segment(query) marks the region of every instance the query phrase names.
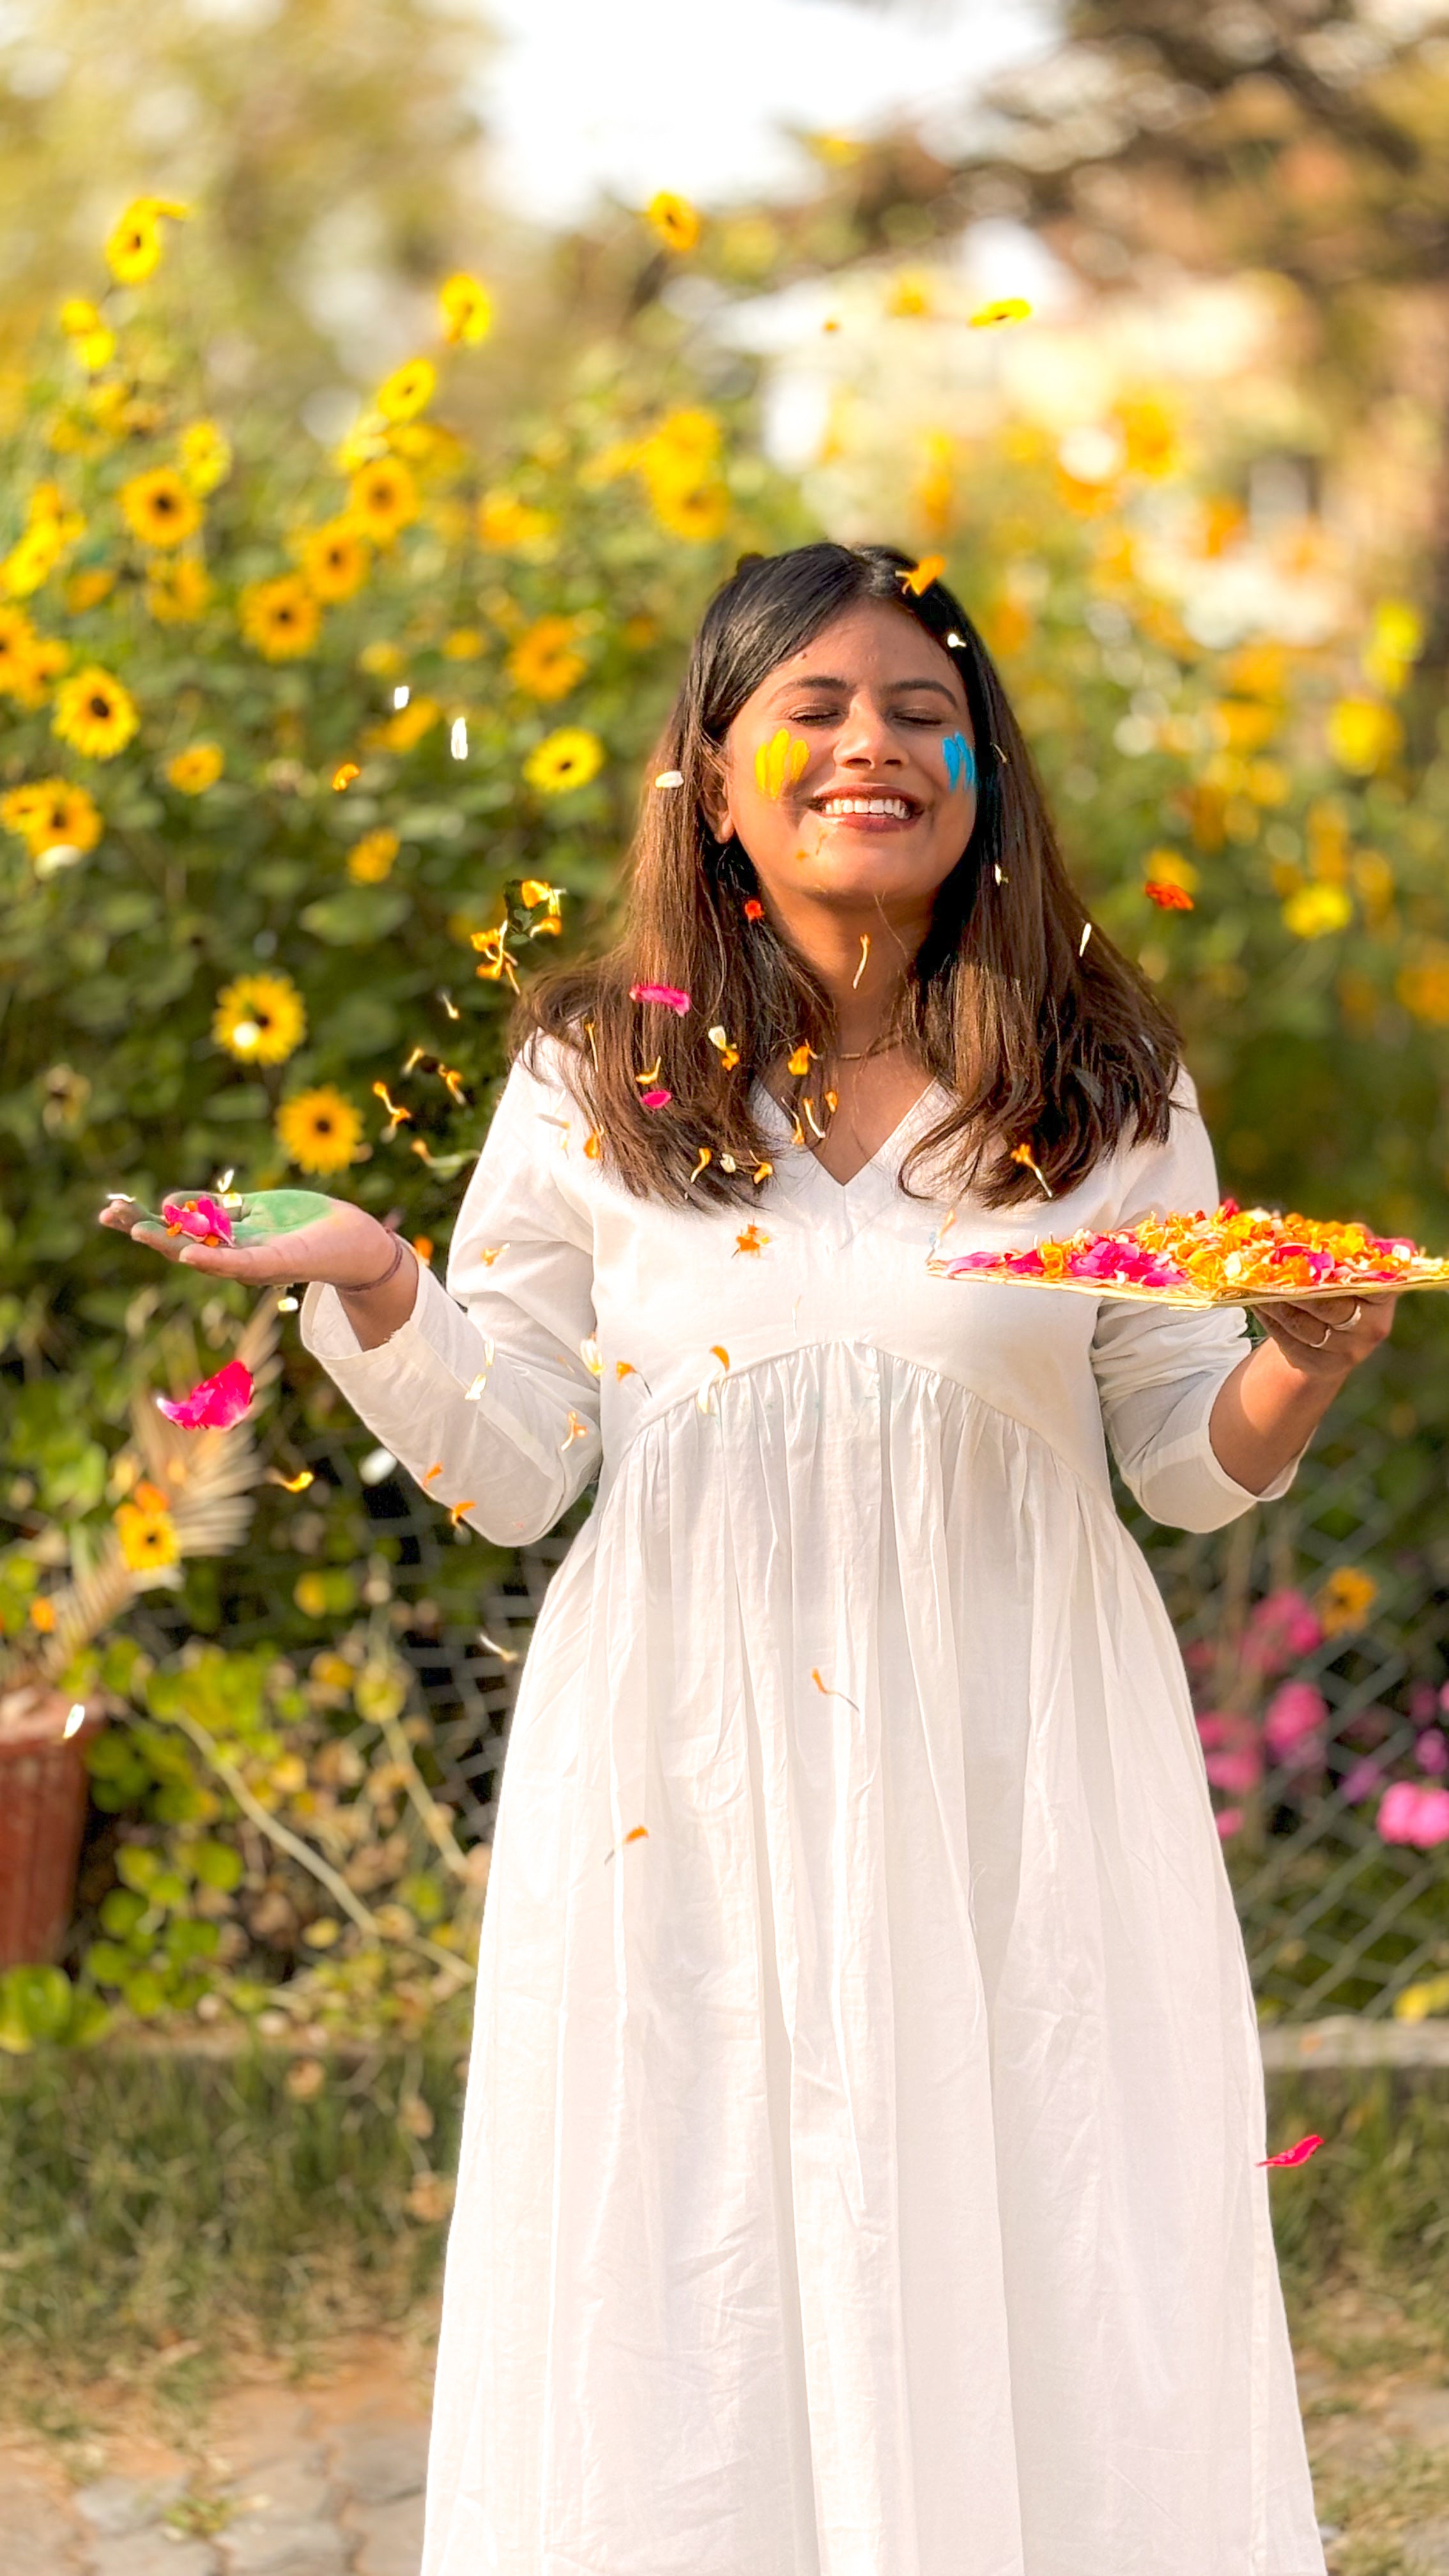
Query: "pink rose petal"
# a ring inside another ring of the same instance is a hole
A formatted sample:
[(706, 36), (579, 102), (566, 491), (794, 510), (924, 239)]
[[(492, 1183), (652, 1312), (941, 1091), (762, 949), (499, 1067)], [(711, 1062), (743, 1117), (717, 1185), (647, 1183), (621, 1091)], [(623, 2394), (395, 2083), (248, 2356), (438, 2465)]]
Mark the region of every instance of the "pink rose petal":
[(1264, 2167), (1293, 2167), (1306, 2162), (1325, 2142), (1318, 2134), (1311, 2134), (1297, 2141), (1292, 2147), (1258, 2161), (1260, 2169)]
[(673, 1095), (669, 1089), (662, 1087), (654, 1087), (640, 1094), (640, 1105), (647, 1110), (656, 1110), (669, 1103)]
[(688, 991), (665, 984), (639, 983), (630, 987), (630, 998), (637, 1002), (658, 1004), (682, 1016), (688, 1013), (691, 1007), (691, 997)]
[(253, 1375), (241, 1361), (231, 1361), (209, 1378), (200, 1382), (179, 1402), (156, 1396), (157, 1407), (170, 1420), (184, 1428), (231, 1428), (246, 1413), (253, 1395)]
[(161, 1213), (166, 1223), (192, 1238), (203, 1241), (213, 1236), (228, 1244), (232, 1241), (232, 1222), (229, 1213), (213, 1196), (198, 1193), (194, 1199), (187, 1200), (175, 1193), (163, 1199)]

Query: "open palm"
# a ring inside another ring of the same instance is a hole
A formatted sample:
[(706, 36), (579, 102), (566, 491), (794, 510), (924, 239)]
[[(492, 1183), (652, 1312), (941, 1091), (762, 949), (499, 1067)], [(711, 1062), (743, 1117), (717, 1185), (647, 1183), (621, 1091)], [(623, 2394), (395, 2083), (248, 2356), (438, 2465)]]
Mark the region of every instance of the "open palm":
[[(345, 1289), (373, 1283), (387, 1266), (392, 1238), (376, 1218), (351, 1203), (308, 1191), (284, 1189), (241, 1194), (238, 1204), (227, 1207), (233, 1233), (231, 1243), (210, 1245), (168, 1226), (165, 1216), (131, 1199), (115, 1199), (100, 1213), (99, 1222), (183, 1265), (255, 1286), (320, 1281)], [(184, 1204), (184, 1192), (167, 1194), (172, 1201)]]

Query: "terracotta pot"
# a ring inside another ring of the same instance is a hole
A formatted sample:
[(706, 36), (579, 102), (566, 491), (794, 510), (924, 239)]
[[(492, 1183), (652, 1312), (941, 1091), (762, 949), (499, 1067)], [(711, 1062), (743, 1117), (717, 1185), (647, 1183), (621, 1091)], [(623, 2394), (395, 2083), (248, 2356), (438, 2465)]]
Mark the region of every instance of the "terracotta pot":
[(0, 1971), (11, 1966), (53, 1962), (60, 1957), (73, 1908), (78, 1860), (87, 1802), (88, 1777), (81, 1747), (109, 1712), (100, 1692), (87, 1694), (85, 1721), (67, 1741), (64, 1730), (73, 1699), (40, 1680), (0, 1688)]

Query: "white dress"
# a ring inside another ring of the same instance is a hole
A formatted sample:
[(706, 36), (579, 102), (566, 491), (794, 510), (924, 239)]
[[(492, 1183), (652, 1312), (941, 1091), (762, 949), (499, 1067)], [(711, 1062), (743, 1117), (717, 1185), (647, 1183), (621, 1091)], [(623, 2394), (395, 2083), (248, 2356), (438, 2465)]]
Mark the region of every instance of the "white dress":
[[(1211, 1401), (1246, 1347), (1243, 1321), (941, 1278), (925, 1265), (943, 1211), (899, 1192), (898, 1162), (941, 1104), (929, 1093), (849, 1185), (819, 1167), (762, 1090), (776, 1172), (750, 1209), (681, 1211), (631, 1198), (583, 1151), (588, 1128), (547, 1046), (536, 1077), (515, 1066), (463, 1200), (443, 1285), (424, 1271), (413, 1316), (379, 1349), (360, 1351), (334, 1290), (308, 1289), (302, 1336), (369, 1427), (438, 1498), (499, 1543), (541, 1535), (598, 1472), (598, 1501), (551, 1585), (528, 1659), (502, 1775), (436, 2381), (424, 2576), (1324, 2576), (1273, 2247), (1256, 2018), (1180, 1657), (1151, 1574), (1112, 1508), (1104, 1432), (1144, 1508), (1170, 1525), (1210, 1530), (1252, 1502), (1212, 1455)], [(1168, 1146), (1125, 1146), (1068, 1199), (998, 1213), (960, 1200), (951, 1251), (1215, 1203), (1212, 1151), (1186, 1080)]]

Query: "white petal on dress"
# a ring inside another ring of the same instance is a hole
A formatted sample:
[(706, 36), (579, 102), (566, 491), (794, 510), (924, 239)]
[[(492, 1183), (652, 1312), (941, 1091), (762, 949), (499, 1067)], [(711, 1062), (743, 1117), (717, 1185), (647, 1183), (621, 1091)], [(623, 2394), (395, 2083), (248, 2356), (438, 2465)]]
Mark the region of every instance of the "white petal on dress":
[[(679, 1212), (630, 1198), (581, 1152), (587, 1128), (550, 1049), (513, 1073), (459, 1213), (445, 1288), (425, 1272), (412, 1318), (379, 1350), (360, 1352), (334, 1291), (308, 1290), (302, 1334), (377, 1437), (496, 1541), (541, 1533), (601, 1467), (598, 1503), (551, 1587), (529, 1655), (502, 1777), (438, 2369), (423, 2576), (1323, 2576), (1272, 2241), (1256, 2020), (1181, 1664), (1154, 1582), (1112, 1509), (1104, 1433), (1146, 1508), (1177, 1525), (1211, 1529), (1250, 1506), (1206, 1438), (1213, 1395), (1246, 1347), (1242, 1321), (939, 1279), (924, 1264), (942, 1209), (898, 1190), (899, 1160), (942, 1104), (929, 1094), (847, 1188), (782, 1138), (758, 1206)], [(957, 1209), (952, 1246), (1001, 1245), (1216, 1198), (1210, 1146), (1186, 1084), (1168, 1145), (1127, 1147), (1051, 1209)], [(701, 1409), (714, 1343), (730, 1364)], [(768, 1243), (736, 1248), (752, 1214)]]

